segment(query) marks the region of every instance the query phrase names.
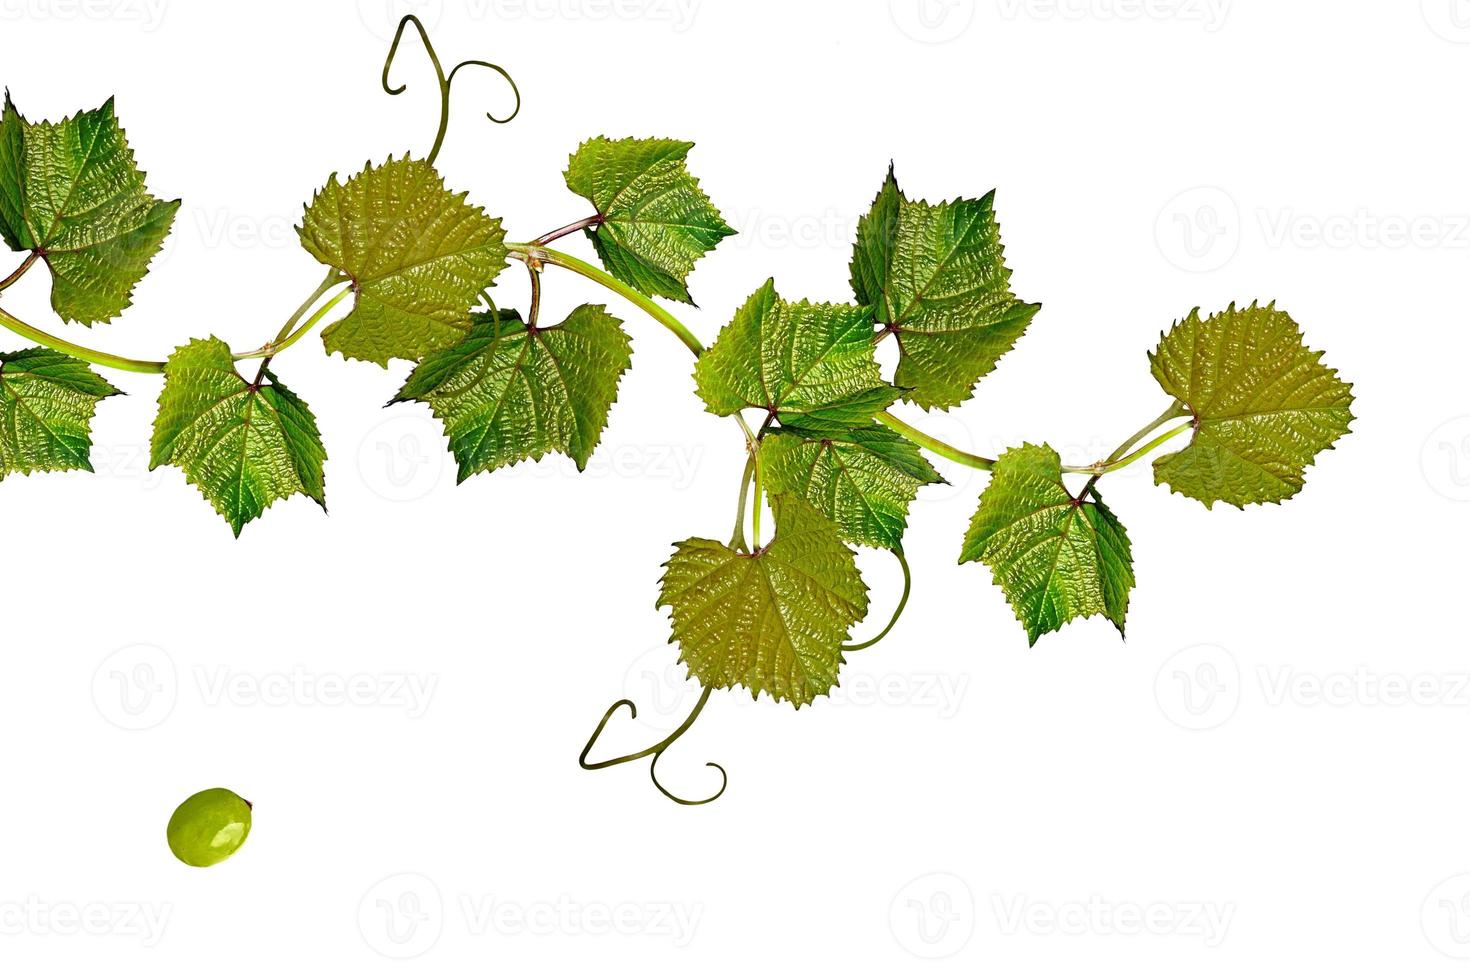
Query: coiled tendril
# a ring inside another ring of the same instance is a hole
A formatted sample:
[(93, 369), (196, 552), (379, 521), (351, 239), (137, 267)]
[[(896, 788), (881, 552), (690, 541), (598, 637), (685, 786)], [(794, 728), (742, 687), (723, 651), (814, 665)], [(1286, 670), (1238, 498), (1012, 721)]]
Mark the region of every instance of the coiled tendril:
[(400, 20), (383, 67), (382, 86), (387, 94), (395, 96), (406, 91), (406, 85), (391, 86), (389, 80), (390, 72), (405, 31), (411, 25), (416, 29), (435, 71), (440, 91), (440, 118), (435, 140), (426, 160), (432, 164), (437, 157), (446, 134), (449, 120), (451, 86), (457, 73), (468, 65), (491, 69), (503, 77), (509, 84), (515, 97), (515, 107), (509, 115), (500, 118), (487, 111), (486, 118), (497, 124), (509, 123), (520, 112), (521, 96), (514, 80), (503, 67), (485, 61), (472, 59), (460, 62), (446, 74), (423, 24), (415, 15), (409, 14)]
[(705, 686), (691, 713), (682, 724), (664, 739), (641, 751), (595, 763), (588, 763), (587, 758), (613, 715), (620, 707), (627, 706), (631, 717), (637, 719), (637, 707), (632, 701), (623, 698), (609, 707), (591, 735), (579, 757), (579, 765), (586, 770), (598, 770), (652, 756), (649, 773), (653, 784), (665, 797), (681, 805), (691, 806), (707, 804), (719, 798), (728, 786), (728, 776), (723, 767), (714, 762), (707, 762), (705, 766), (717, 769), (722, 777), (722, 784), (718, 791), (705, 799), (691, 800), (676, 796), (660, 783), (656, 774), (656, 766), (664, 751), (668, 748), (692, 726), (707, 702), (712, 690), (712, 686)]

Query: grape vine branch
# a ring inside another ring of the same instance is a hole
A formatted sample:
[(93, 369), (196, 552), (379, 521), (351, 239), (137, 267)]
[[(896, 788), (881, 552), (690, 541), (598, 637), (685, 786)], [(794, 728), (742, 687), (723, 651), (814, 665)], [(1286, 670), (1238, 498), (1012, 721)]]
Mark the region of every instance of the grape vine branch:
[[(655, 772), (663, 753), (693, 726), (716, 688), (742, 687), (800, 707), (835, 688), (847, 657), (888, 637), (905, 609), (914, 583), (902, 545), (910, 505), (923, 486), (943, 482), (925, 453), (991, 473), (960, 549), (960, 562), (984, 562), (1032, 642), (1074, 620), (1101, 615), (1123, 632), (1134, 578), (1131, 539), (1097, 489), (1106, 476), (1152, 456), (1155, 482), (1211, 506), (1280, 503), (1303, 488), (1307, 466), (1350, 430), (1352, 389), (1307, 346), (1296, 322), (1272, 303), (1187, 315), (1165, 330), (1147, 360), (1168, 407), (1100, 461), (1064, 464), (1050, 445), (1025, 443), (990, 459), (944, 442), (893, 412), (899, 401), (933, 412), (957, 409), (1025, 333), (1041, 307), (1013, 295), (991, 194), (932, 203), (905, 195), (891, 166), (867, 214), (858, 223), (850, 265), (852, 298), (835, 302), (788, 301), (769, 279), (752, 293), (708, 346), (660, 300), (691, 304), (687, 276), (732, 230), (686, 166), (692, 144), (670, 139), (592, 137), (570, 154), (565, 182), (593, 211), (524, 242), (508, 241), (500, 221), (447, 187), (435, 164), (449, 129), (452, 82), (466, 66), (494, 71), (510, 86), (515, 108), (489, 121), (506, 124), (521, 112), (521, 94), (507, 70), (484, 60), (461, 61), (446, 73), (423, 25), (412, 14), (401, 20), (382, 69), (384, 92), (402, 94), (389, 80), (406, 31), (417, 32), (439, 87), (438, 127), (427, 157), (391, 156), (343, 180), (333, 173), (306, 205), (298, 231), (303, 248), (329, 271), (268, 341), (240, 353), (215, 337), (190, 340), (162, 359), (141, 359), (76, 343), (0, 309), (0, 324), (37, 346), (0, 356), (0, 475), (90, 469), (91, 423), (100, 402), (121, 392), (92, 368), (163, 376), (149, 467), (177, 466), (238, 534), (275, 502), (301, 494), (324, 506), (325, 445), (309, 407), (272, 370), (277, 357), (319, 330), (325, 350), (386, 367), (399, 360), (413, 365), (394, 401), (423, 403), (442, 424), (461, 479), (556, 452), (584, 468), (599, 442), (632, 350), (622, 322), (600, 304), (581, 304), (559, 324), (542, 323), (543, 277), (554, 268), (587, 279), (664, 327), (694, 355), (694, 386), (709, 413), (734, 418), (746, 457), (729, 541), (695, 537), (677, 543), (662, 576), (658, 605), (669, 608), (681, 661), (702, 689), (687, 718), (665, 738), (638, 752), (589, 762), (599, 738), (627, 699), (608, 707), (578, 759), (590, 771), (645, 759), (657, 790), (680, 805), (710, 803), (727, 789), (724, 767), (716, 793), (692, 800), (668, 791)], [(0, 124), (0, 238), (23, 259), (0, 283), (0, 294), (43, 265), (51, 274), (51, 306), (62, 321), (92, 327), (123, 314), (181, 205), (152, 196), (112, 104), (55, 122), (28, 122), (7, 95)], [(889, 551), (902, 569), (902, 592), (887, 623), (863, 641), (851, 637), (870, 609), (855, 547)], [(496, 302), (490, 290), (512, 261), (524, 268), (529, 286), (525, 316)], [(578, 234), (593, 248), (596, 264), (551, 246)], [(898, 367), (885, 378), (874, 351), (892, 337)]]

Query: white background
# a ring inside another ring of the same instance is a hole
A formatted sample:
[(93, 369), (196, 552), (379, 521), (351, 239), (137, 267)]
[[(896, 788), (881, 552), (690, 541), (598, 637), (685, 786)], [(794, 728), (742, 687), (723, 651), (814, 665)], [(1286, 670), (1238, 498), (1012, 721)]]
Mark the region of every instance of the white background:
[[(997, 201), (1018, 294), (1046, 307), (972, 401), (925, 426), (980, 453), (1047, 439), (1073, 462), (1095, 460), (1164, 406), (1144, 353), (1190, 307), (1276, 299), (1356, 387), (1358, 423), (1287, 505), (1211, 511), (1154, 485), (1142, 465), (1102, 484), (1132, 536), (1138, 569), (1126, 643), (1101, 619), (1073, 625), (1031, 648), (985, 568), (954, 561), (985, 476), (946, 464), (953, 485), (922, 492), (908, 536), (917, 592), (890, 640), (853, 658), (837, 697), (802, 711), (723, 693), (659, 767), (665, 782), (692, 797), (713, 788), (712, 759), (731, 773), (725, 798), (691, 810), (660, 798), (641, 765), (582, 773), (575, 756), (608, 703), (627, 695), (644, 713), (611, 724), (606, 749), (640, 749), (678, 722), (696, 688), (676, 679), (655, 583), (674, 539), (728, 534), (741, 458), (735, 426), (700, 411), (683, 347), (624, 303), (636, 357), (588, 473), (551, 460), (456, 485), (439, 427), (419, 405), (381, 409), (405, 372), (324, 357), (313, 339), (276, 362), (318, 415), (328, 448), (329, 519), (301, 497), (274, 508), (238, 541), (177, 471), (145, 468), (157, 379), (115, 375), (132, 397), (105, 402), (96, 421), (96, 473), (7, 479), (0, 487), (5, 621), (0, 708), (0, 970), (11, 976), (565, 976), (729, 976), (821, 970), (856, 977), (1462, 975), (1470, 938), (1469, 859), (1463, 554), (1470, 537), (1470, 402), (1465, 288), (1470, 229), (1463, 100), (1470, 74), (1470, 5), (1450, 0), (924, 0), (809, 3), (708, 0), (437, 0), (418, 6), (448, 63), (479, 56), (505, 64), (526, 94), (520, 118), (496, 128), (479, 113), (509, 105), (494, 75), (464, 73), (441, 169), (523, 239), (588, 213), (560, 177), (569, 151), (588, 135), (664, 135), (696, 140), (690, 166), (739, 234), (700, 263), (686, 320), (707, 341), (767, 274), (788, 297), (846, 300), (850, 237), (892, 158), (906, 192), (933, 200), (1001, 188)], [(0, 0), (0, 79), (32, 120), (97, 106), (111, 93), (153, 191), (185, 201), (168, 246), (123, 318), (90, 331), (55, 323), (42, 270), (6, 294), (5, 307), (76, 340), (152, 358), (207, 333), (255, 347), (321, 278), (290, 229), (326, 175), (430, 143), (437, 99), (416, 42), (404, 42), (397, 100), (377, 87), (393, 4)], [(219, 784), (256, 802), (254, 833), (233, 860), (201, 872), (169, 856), (163, 827), (178, 801)], [(863, 554), (875, 609), (865, 637), (892, 607), (897, 575), (881, 554)], [(547, 315), (605, 297), (574, 275), (547, 273)], [(502, 303), (525, 304), (516, 268), (502, 278)]]

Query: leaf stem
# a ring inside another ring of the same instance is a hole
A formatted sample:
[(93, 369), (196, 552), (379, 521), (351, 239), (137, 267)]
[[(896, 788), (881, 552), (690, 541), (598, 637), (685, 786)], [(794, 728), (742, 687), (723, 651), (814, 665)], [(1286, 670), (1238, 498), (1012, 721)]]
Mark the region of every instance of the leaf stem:
[(602, 223), (604, 217), (600, 214), (596, 214), (589, 217), (573, 222), (533, 239), (530, 244), (537, 247), (543, 247), (551, 242), (581, 230), (589, 229)]
[(1168, 409), (1157, 418), (1146, 425), (1118, 447), (1103, 463), (1105, 466), (1119, 460), (1131, 448), (1155, 429), (1164, 423), (1178, 417), (1188, 414), (1181, 402), (1175, 400)]
[(563, 268), (578, 273), (624, 298), (675, 334), (696, 357), (704, 351), (704, 345), (692, 331), (659, 304), (632, 287), (623, 283), (601, 269), (571, 255), (532, 243), (506, 243), (512, 257), (524, 262), (538, 262)]
[[(330, 287), (345, 280), (345, 276), (333, 268), (317, 288), (293, 313), (286, 321), (273, 340), (252, 354), (259, 355), (262, 359), (256, 377), (255, 384), (259, 385), (264, 376), (272, 357), (299, 339), (305, 332), (294, 335), (290, 333), (297, 323)], [(320, 320), (320, 315), (337, 303), (341, 298), (341, 293), (308, 323), (313, 325)]]
[(761, 527), (761, 520), (764, 496), (762, 467), (760, 461), (760, 454), (758, 450), (751, 453), (751, 458), (754, 463), (753, 481), (754, 497), (751, 522), (752, 526), (752, 544), (754, 549), (762, 548)]
[(1176, 436), (1192, 429), (1194, 425), (1192, 420), (1182, 424), (1163, 433), (1128, 455), (1107, 462), (1103, 468), (1104, 473), (1110, 473), (1123, 468), (1138, 460)]
[(756, 461), (756, 454), (748, 453), (747, 462), (740, 480), (740, 489), (737, 504), (737, 511), (734, 528), (730, 544), (731, 550), (744, 551), (749, 551), (744, 529), (749, 489), (755, 469)]
[(538, 324), (541, 296), (541, 287), (540, 274), (537, 268), (530, 264), (526, 264), (530, 279), (530, 295), (528, 315), (526, 322), (527, 330), (534, 330)]
[(39, 257), (39, 252), (32, 251), (27, 256), (13, 272), (0, 281), (0, 292), (2, 292), (20, 279), (32, 267)]
[(259, 356), (262, 360), (257, 377), (258, 385), (272, 359), (311, 332), (331, 310), (347, 297), (355, 292), (350, 286), (338, 292), (319, 308), (293, 332), (274, 341), (261, 350), (242, 355), (233, 355), (236, 360), (244, 360)]
[[(1062, 465), (1062, 472), (1069, 474), (1088, 474), (1094, 478), (1082, 492), (1086, 493), (1100, 476), (1124, 468), (1175, 436), (1191, 428), (1192, 422), (1176, 427), (1135, 452), (1123, 455), (1139, 441), (1167, 421), (1188, 414), (1180, 403), (1176, 402), (1168, 410), (1127, 440), (1104, 461), (1082, 466)], [(993, 470), (995, 460), (963, 451), (924, 432), (885, 411), (874, 416), (876, 421), (899, 433), (918, 445), (944, 458), (981, 470)]]
[(1171, 430), (1132, 453), (1127, 451), (1165, 422), (1190, 414), (1182, 402), (1176, 399), (1165, 412), (1142, 428), (1118, 447), (1105, 459), (1092, 467), (1092, 475), (1076, 498), (1080, 500), (1093, 490), (1101, 477), (1131, 464), (1175, 436), (1191, 428), (1193, 424), (1192, 420)]

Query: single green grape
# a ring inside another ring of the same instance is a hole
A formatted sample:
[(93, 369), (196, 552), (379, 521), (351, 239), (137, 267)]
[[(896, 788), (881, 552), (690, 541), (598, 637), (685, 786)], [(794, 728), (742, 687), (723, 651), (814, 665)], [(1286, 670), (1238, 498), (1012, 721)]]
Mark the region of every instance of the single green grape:
[(168, 823), (167, 838), (170, 849), (179, 860), (190, 866), (205, 867), (218, 863), (229, 857), (244, 843), (251, 829), (252, 804), (228, 789), (214, 788), (195, 793), (178, 806)]

